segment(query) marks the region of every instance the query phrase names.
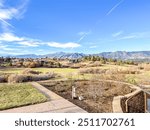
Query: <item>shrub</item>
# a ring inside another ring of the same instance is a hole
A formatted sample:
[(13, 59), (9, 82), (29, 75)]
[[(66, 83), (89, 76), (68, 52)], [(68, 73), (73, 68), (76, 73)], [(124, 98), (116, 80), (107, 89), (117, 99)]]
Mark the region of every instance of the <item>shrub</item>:
[(35, 67), (41, 67), (42, 66), (41, 62), (37, 61), (34, 61)]
[(138, 69), (143, 70), (144, 68), (145, 67), (139, 66)]
[(85, 73), (90, 74), (102, 74), (106, 72), (106, 70), (105, 69), (93, 68), (89, 68), (85, 69), (80, 69), (79, 72), (81, 74), (87, 74)]
[(54, 73), (48, 73), (46, 74), (41, 74), (37, 75), (29, 74), (24, 75), (22, 74), (11, 74), (8, 78), (8, 83), (19, 83), (33, 81), (47, 80), (55, 77), (57, 75)]
[(85, 66), (87, 67), (97, 67), (102, 66), (103, 63), (99, 61), (94, 61), (96, 62), (90, 62), (90, 63)]
[(23, 61), (23, 66), (29, 68), (31, 68), (40, 67), (40, 63), (39, 62), (29, 61), (25, 61), (24, 63)]
[(124, 74), (115, 74), (117, 75), (111, 74), (103, 74), (98, 76), (97, 77), (97, 78), (105, 80), (109, 80), (120, 81), (125, 81), (125, 77), (126, 78)]
[(106, 71), (106, 74), (139, 74), (140, 72), (136, 69), (132, 68), (126, 69), (120, 69), (114, 68), (116, 69), (110, 69)]
[(144, 65), (144, 70), (146, 71), (150, 71), (150, 65)]
[(2, 83), (7, 82), (8, 78), (8, 75), (0, 75), (0, 83)]
[(31, 70), (33, 69), (26, 68), (28, 69), (26, 69), (21, 73), (24, 74), (40, 74), (42, 72)]
[(142, 63), (138, 65), (138, 69), (148, 71), (150, 71), (150, 64), (146, 63)]
[(44, 74), (48, 75), (52, 77), (56, 77), (57, 74), (53, 72), (47, 72)]
[(69, 67), (72, 68), (77, 69), (81, 67), (81, 65), (79, 64), (74, 64)]
[(20, 83), (29, 81), (30, 77), (26, 75), (12, 74), (8, 77), (8, 83)]
[(21, 62), (16, 62), (15, 66), (17, 67), (21, 67), (23, 63)]
[(55, 77), (53, 76), (55, 75), (45, 74), (42, 74), (38, 75), (34, 75), (30, 76), (30, 81), (34, 81), (47, 80)]
[(131, 84), (137, 85), (137, 83), (136, 79), (135, 79), (131, 77), (130, 77), (126, 79), (126, 83), (127, 82)]
[(35, 68), (36, 67), (36, 63), (34, 62), (30, 62), (29, 66), (27, 67), (31, 68)]
[(23, 61), (23, 66), (25, 67), (29, 67), (30, 63), (29, 61), (25, 61), (24, 63)]

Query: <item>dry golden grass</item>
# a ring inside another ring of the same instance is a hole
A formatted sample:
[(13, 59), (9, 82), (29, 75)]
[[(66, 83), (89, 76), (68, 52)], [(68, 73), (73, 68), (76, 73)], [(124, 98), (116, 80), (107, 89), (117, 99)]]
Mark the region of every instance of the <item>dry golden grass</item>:
[(139, 69), (146, 71), (150, 71), (150, 64), (142, 63), (144, 64), (140, 64), (138, 65)]
[(0, 83), (2, 83), (7, 82), (8, 78), (8, 75), (4, 74), (5, 75), (0, 75)]
[(83, 68), (85, 69), (80, 69), (79, 72), (81, 74), (102, 74), (106, 72), (106, 70), (105, 69), (97, 68)]
[(34, 74), (25, 74), (27, 75), (23, 74), (11, 74), (8, 78), (8, 83), (17, 83), (28, 82), (33, 81), (48, 80), (53, 78), (57, 75), (55, 73), (51, 72), (50, 72), (46, 74), (32, 75)]
[(24, 70), (23, 70), (22, 74), (40, 74), (42, 72), (34, 70), (29, 68), (28, 68)]

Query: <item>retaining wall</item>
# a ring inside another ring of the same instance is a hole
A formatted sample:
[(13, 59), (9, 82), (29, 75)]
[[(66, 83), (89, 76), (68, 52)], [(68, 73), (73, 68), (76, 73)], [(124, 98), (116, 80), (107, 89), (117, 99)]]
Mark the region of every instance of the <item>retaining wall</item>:
[(145, 111), (145, 98), (144, 93), (145, 92), (141, 91), (140, 92), (134, 95), (127, 99), (125, 103), (126, 107), (126, 112), (129, 113), (144, 113)]
[[(129, 86), (134, 89), (135, 89), (135, 91), (126, 95), (122, 96), (120, 96), (114, 97), (112, 105), (113, 109), (113, 112), (116, 113), (122, 113), (133, 112), (131, 113), (136, 112), (144, 112), (143, 110), (145, 109), (144, 102), (144, 92), (138, 87), (134, 85)], [(138, 110), (134, 109), (138, 106), (136, 105), (140, 106), (138, 108)]]

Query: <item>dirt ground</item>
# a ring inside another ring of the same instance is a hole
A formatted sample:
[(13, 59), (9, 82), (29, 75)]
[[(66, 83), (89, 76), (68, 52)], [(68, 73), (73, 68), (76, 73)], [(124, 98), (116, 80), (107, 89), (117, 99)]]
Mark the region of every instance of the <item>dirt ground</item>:
[[(128, 85), (124, 84), (107, 82), (90, 80), (69, 80), (65, 81), (57, 81), (39, 82), (39, 83), (49, 89), (68, 100), (72, 102), (78, 106), (91, 113), (105, 113), (112, 112), (112, 101), (114, 96), (124, 95), (130, 93), (134, 91), (134, 90), (129, 87)], [(80, 101), (77, 97), (77, 99), (72, 99), (71, 92), (72, 94), (72, 86), (75, 86), (76, 88), (76, 93), (78, 97), (82, 97), (84, 99)]]

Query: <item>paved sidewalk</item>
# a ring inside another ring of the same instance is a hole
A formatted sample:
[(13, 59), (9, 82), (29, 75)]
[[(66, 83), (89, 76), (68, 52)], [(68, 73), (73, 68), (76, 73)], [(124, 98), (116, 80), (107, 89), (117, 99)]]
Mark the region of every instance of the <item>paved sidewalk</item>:
[(48, 97), (48, 101), (47, 102), (38, 104), (32, 105), (16, 108), (6, 110), (2, 111), (0, 111), (0, 113), (87, 113), (86, 111), (72, 103), (56, 94), (53, 92), (47, 89), (39, 84), (35, 82), (30, 83), (37, 89)]

